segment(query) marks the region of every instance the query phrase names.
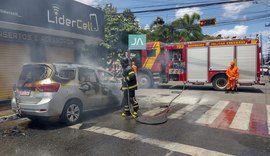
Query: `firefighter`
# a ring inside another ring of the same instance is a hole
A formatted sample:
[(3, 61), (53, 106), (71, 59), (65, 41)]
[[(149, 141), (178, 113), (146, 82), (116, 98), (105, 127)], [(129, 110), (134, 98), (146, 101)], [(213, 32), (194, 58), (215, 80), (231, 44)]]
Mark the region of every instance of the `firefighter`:
[[(130, 103), (133, 107), (134, 113), (132, 114), (134, 117), (138, 117), (138, 113), (139, 105), (135, 97), (135, 90), (137, 90), (137, 86), (136, 75), (129, 63), (128, 57), (127, 59), (126, 57), (121, 59), (121, 63), (123, 71), (122, 74), (123, 78), (122, 79), (122, 85), (121, 89), (124, 93), (124, 96), (122, 100), (122, 106), (124, 106), (122, 114), (121, 113), (122, 117), (130, 116), (131, 114), (130, 110), (129, 109), (128, 100), (130, 100)], [(128, 96), (129, 94), (129, 98)]]
[(235, 90), (237, 79), (238, 81), (239, 75), (239, 70), (234, 61), (232, 61), (231, 60), (230, 65), (227, 70), (226, 73), (227, 77), (228, 75), (228, 79), (226, 93), (228, 93), (230, 89), (231, 88), (233, 95)]
[(132, 68), (136, 75), (137, 75), (137, 71), (138, 71), (137, 67), (134, 61), (132, 63)]

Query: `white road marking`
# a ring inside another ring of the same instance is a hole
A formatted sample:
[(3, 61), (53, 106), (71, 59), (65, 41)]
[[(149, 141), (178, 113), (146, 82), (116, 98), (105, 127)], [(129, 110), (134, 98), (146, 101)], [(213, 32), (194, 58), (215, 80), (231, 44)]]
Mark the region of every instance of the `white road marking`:
[(199, 100), (200, 102), (200, 97), (196, 96), (180, 96), (182, 97), (177, 97), (179, 98), (175, 99), (173, 103), (177, 103), (189, 105), (193, 105), (198, 103)]
[(212, 124), (213, 122), (220, 114), (229, 103), (229, 101), (219, 101), (219, 102), (215, 104), (215, 105), (210, 108), (212, 109), (210, 109), (197, 120), (196, 123), (203, 124)]
[(169, 151), (165, 156), (169, 156), (173, 154), (173, 151)]
[(163, 108), (157, 107), (149, 111), (143, 113), (142, 115), (147, 116), (153, 116), (165, 110), (167, 108)]
[[(100, 134), (102, 134), (119, 138), (126, 140), (135, 140), (155, 146), (161, 148), (174, 152), (177, 152), (189, 155), (203, 156), (207, 155), (208, 156), (229, 156), (229, 154), (227, 154), (202, 148), (194, 146), (182, 144), (180, 143), (167, 141), (157, 140), (159, 139), (145, 138), (144, 136), (137, 134), (119, 130), (115, 129), (101, 127), (95, 126), (90, 127), (92, 128), (83, 129), (83, 130)], [(73, 128), (78, 129), (75, 127), (80, 127), (78, 126), (72, 126), (69, 128)]]
[(270, 105), (266, 105), (267, 113), (267, 119), (268, 131), (269, 136), (270, 134)]
[(68, 127), (75, 129), (79, 129), (80, 128), (82, 124), (76, 124)]
[(241, 104), (230, 126), (228, 127), (230, 128), (242, 130), (248, 130), (249, 128), (250, 117), (251, 115), (253, 104), (251, 103), (241, 103)]
[(188, 105), (174, 113), (167, 117), (170, 119), (181, 119), (184, 115), (188, 114), (197, 108), (199, 105), (194, 104), (192, 105)]

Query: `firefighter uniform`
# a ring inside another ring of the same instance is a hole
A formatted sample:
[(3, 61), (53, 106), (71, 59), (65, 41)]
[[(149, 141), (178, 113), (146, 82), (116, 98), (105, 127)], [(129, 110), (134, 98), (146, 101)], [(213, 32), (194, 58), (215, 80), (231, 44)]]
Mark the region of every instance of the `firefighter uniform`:
[(227, 77), (228, 75), (227, 88), (226, 93), (228, 93), (228, 92), (230, 89), (231, 87), (232, 91), (233, 94), (236, 86), (236, 81), (238, 80), (239, 76), (239, 70), (237, 66), (236, 66), (234, 61), (231, 61), (230, 64), (230, 68), (229, 66), (226, 72)]
[(139, 105), (135, 97), (135, 90), (137, 90), (137, 82), (135, 73), (129, 64), (129, 60), (127, 58), (123, 58), (121, 61), (121, 63), (123, 70), (122, 77), (123, 75), (122, 82), (122, 86), (121, 90), (124, 91), (124, 96), (122, 102), (122, 106), (124, 106), (122, 115), (123, 117), (131, 115), (129, 108), (128, 102), (128, 98), (130, 100), (130, 104), (133, 106), (134, 114), (131, 114), (136, 117), (138, 116), (137, 112), (139, 108)]

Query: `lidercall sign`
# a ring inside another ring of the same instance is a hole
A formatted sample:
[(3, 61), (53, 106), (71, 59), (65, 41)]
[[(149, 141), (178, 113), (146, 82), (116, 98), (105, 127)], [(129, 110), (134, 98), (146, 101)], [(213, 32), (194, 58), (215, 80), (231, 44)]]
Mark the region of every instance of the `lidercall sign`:
[(60, 6), (58, 6), (54, 4), (52, 8), (54, 9), (50, 10), (47, 10), (47, 15), (48, 23), (57, 24), (55, 25), (60, 25), (68, 27), (75, 28), (88, 31), (99, 31), (97, 16), (98, 15), (94, 14), (95, 13), (89, 14), (89, 20), (77, 19), (72, 19), (68, 17), (64, 14), (60, 12)]
[(3, 22), (7, 23), (20, 24), (28, 26), (34, 26), (42, 28), (65, 31), (70, 32), (77, 34), (104, 39), (104, 12), (95, 8), (88, 6), (72, 0), (0, 0), (0, 27)]

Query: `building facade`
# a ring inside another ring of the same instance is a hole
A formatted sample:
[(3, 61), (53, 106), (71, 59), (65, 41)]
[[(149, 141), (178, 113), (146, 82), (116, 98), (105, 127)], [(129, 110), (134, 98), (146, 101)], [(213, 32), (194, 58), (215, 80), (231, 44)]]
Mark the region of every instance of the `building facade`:
[(16, 82), (19, 76), (21, 68), (24, 63), (35, 62), (46, 62), (50, 63), (61, 62), (70, 62), (68, 63), (78, 62), (82, 50), (85, 44), (96, 44), (104, 39), (104, 13), (98, 9), (70, 0), (1, 0), (0, 3), (0, 101), (6, 100), (10, 98), (12, 94), (12, 87)]

